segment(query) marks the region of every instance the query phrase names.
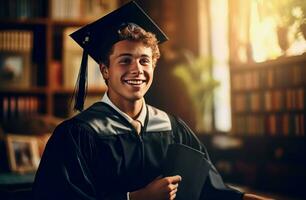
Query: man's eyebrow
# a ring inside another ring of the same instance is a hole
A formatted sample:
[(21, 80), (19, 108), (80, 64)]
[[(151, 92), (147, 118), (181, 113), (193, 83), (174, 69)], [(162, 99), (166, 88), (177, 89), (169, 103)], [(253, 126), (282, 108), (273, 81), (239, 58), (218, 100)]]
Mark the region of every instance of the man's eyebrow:
[(128, 53), (121, 53), (123, 54), (119, 54), (117, 57), (130, 56), (134, 56), (132, 54)]
[(150, 56), (146, 54), (142, 54), (141, 57), (150, 57)]
[[(119, 54), (117, 57), (117, 58), (125, 56), (129, 56), (133, 57), (133, 54), (129, 53), (121, 53), (123, 54)], [(150, 57), (150, 56), (146, 54), (143, 54), (139, 57)]]

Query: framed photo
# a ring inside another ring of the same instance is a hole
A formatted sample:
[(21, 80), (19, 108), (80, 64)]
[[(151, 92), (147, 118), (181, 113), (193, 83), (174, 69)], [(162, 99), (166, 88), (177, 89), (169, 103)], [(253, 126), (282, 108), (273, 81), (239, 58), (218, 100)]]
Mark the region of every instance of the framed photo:
[(25, 173), (25, 172), (34, 171), (36, 170), (39, 164), (40, 160), (39, 150), (37, 140), (37, 138), (33, 136), (28, 136), (8, 134), (6, 142), (7, 142), (7, 148), (9, 165), (12, 172)]
[(31, 83), (30, 74), (31, 76), (30, 69), (30, 53), (26, 52), (7, 52), (3, 53), (3, 51), (0, 55), (0, 87), (5, 88), (16, 88), (14, 87), (21, 88), (30, 87)]
[(43, 154), (45, 147), (49, 139), (52, 134), (50, 133), (44, 133), (46, 134), (42, 134), (36, 137), (37, 139), (38, 149), (39, 157), (41, 158)]

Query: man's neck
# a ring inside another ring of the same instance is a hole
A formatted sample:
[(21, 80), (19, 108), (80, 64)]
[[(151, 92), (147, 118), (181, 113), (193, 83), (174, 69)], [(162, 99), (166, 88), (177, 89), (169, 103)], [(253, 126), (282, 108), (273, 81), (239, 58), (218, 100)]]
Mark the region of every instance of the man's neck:
[(127, 115), (133, 119), (137, 119), (137, 118), (139, 115), (143, 106), (143, 99), (136, 100), (134, 101), (122, 100), (118, 101), (110, 95), (108, 93), (108, 96), (111, 102), (123, 112), (127, 114)]
[(134, 102), (125, 102), (120, 105), (116, 105), (117, 107), (133, 119), (137, 119), (141, 111), (143, 104), (143, 100), (141, 99), (142, 100), (138, 100)]

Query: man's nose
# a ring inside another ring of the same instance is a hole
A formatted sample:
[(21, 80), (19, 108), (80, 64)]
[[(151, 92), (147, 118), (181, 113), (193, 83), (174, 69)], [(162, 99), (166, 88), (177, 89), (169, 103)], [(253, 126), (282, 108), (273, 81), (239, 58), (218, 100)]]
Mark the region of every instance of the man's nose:
[(139, 61), (137, 60), (135, 60), (135, 63), (134, 61), (131, 67), (131, 73), (133, 73), (142, 74), (143, 72), (143, 67)]

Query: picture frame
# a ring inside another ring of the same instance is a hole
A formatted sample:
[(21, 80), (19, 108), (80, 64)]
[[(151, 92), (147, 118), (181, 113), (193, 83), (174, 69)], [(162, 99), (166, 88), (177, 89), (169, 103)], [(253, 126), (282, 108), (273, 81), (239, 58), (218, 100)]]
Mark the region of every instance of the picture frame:
[(38, 145), (37, 138), (33, 136), (28, 136), (20, 135), (8, 134), (6, 138), (6, 142), (8, 158), (9, 165), (10, 169), (12, 172), (23, 173), (34, 171), (36, 171), (38, 167), (40, 160), (39, 149)]
[(0, 88), (27, 88), (31, 86), (31, 75), (30, 64), (31, 54), (28, 52), (1, 52), (0, 57)]

